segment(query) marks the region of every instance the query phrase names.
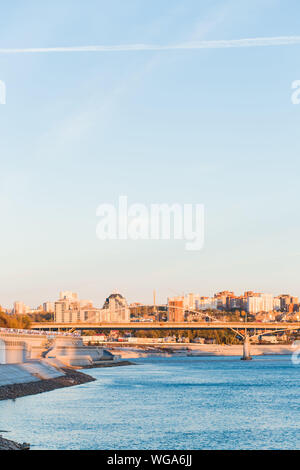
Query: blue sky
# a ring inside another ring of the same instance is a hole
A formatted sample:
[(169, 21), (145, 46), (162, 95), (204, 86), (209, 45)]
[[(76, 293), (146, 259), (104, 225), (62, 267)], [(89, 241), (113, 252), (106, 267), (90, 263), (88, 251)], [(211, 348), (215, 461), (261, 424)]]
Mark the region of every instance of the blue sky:
[[(0, 106), (1, 215), (0, 280), (0, 304), (7, 306), (17, 299), (34, 306), (45, 300), (57, 298), (59, 290), (75, 290), (83, 298), (92, 298), (98, 305), (115, 288), (134, 301), (151, 302), (154, 287), (161, 302), (168, 296), (195, 291), (207, 296), (224, 288), (241, 292), (245, 289), (299, 295), (299, 234), (300, 106), (291, 105), (291, 83), (300, 78), (299, 45), (207, 50), (117, 52), (94, 53), (0, 54), (0, 79), (6, 82), (8, 104)], [(193, 41), (300, 35), (299, 24), (300, 4), (295, 0), (165, 1), (69, 0), (45, 2), (14, 0), (1, 7), (0, 26), (0, 48), (18, 48), (132, 44), (172, 44)], [(96, 209), (100, 203), (116, 203), (121, 194), (127, 195), (130, 203), (203, 203), (206, 211), (205, 246), (201, 252), (186, 252), (182, 241), (99, 241), (96, 237)]]

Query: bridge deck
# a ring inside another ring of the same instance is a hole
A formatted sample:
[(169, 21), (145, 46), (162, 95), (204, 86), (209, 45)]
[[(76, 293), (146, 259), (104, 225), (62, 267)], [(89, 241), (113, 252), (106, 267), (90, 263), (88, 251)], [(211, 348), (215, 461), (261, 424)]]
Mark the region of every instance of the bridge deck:
[(76, 329), (85, 330), (166, 330), (185, 330), (208, 329), (224, 329), (231, 328), (240, 330), (249, 329), (272, 330), (285, 330), (283, 329), (295, 330), (300, 329), (300, 322), (295, 323), (281, 322), (264, 323), (258, 322), (248, 322), (247, 324), (240, 322), (163, 322), (159, 323), (155, 322), (131, 322), (129, 323), (33, 323), (31, 328), (38, 330)]

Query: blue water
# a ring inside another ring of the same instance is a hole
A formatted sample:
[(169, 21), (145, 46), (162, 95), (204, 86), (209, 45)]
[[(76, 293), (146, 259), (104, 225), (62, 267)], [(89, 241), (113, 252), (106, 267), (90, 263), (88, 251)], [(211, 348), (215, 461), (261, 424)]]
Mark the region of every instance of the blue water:
[(96, 382), (11, 401), (0, 402), (0, 429), (10, 430), (8, 438), (31, 443), (33, 449), (252, 449), (300, 449), (300, 366), (293, 365), (289, 356), (258, 357), (249, 363), (233, 357), (189, 358), (151, 358), (135, 360), (136, 366), (91, 370), (87, 372), (97, 378)]

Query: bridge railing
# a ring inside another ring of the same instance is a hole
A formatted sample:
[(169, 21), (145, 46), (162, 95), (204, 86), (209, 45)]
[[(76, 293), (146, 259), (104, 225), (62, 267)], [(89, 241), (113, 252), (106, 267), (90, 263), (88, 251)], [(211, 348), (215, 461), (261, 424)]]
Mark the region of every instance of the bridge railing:
[(67, 332), (52, 332), (40, 330), (27, 330), (23, 329), (5, 328), (0, 328), (0, 334), (16, 334), (21, 335), (21, 334), (25, 335), (38, 336), (69, 336), (76, 337), (80, 336), (80, 334), (76, 332), (71, 333)]

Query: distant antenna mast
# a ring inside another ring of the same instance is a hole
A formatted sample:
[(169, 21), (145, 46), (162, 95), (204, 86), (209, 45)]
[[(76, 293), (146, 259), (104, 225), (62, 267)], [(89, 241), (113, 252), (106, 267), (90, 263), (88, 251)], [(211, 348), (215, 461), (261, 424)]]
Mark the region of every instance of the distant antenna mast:
[(157, 315), (158, 311), (156, 305), (156, 290), (154, 290), (153, 293), (153, 303), (154, 307), (153, 311), (156, 319), (157, 321)]

